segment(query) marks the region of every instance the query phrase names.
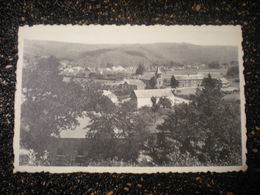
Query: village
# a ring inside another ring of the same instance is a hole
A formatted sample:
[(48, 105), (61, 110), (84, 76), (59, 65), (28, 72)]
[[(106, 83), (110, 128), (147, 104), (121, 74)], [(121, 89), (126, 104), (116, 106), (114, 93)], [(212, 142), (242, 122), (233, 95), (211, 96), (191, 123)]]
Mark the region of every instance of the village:
[[(76, 168), (81, 171), (80, 167), (126, 167), (146, 168), (155, 167), (207, 167), (236, 166), (243, 164), (242, 149), (241, 128), (243, 124), (241, 120), (243, 105), (243, 88), (242, 71), (240, 67), (240, 50), (241, 41), (230, 42), (226, 37), (233, 37), (227, 29), (227, 35), (221, 42), (218, 33), (203, 27), (200, 31), (181, 30), (181, 35), (186, 35), (179, 39), (174, 26), (165, 31), (148, 26), (128, 28), (111, 26), (112, 30), (99, 31), (103, 36), (97, 36), (97, 31), (86, 26), (86, 30), (69, 32), (68, 37), (60, 36), (61, 40), (53, 40), (48, 38), (32, 39), (28, 36), (23, 42), (24, 50), (20, 58), (22, 70), (18, 71), (21, 76), (17, 88), (19, 108), (17, 113), (19, 118), (17, 129), (19, 154), (18, 166), (31, 166), (65, 168)], [(93, 33), (93, 37), (89, 36), (88, 28)], [(209, 38), (212, 34), (215, 39)], [(43, 37), (48, 34), (44, 32)]]
[[(163, 65), (154, 67), (148, 71), (142, 70), (139, 73), (137, 69), (141, 67), (144, 69), (146, 68), (140, 64), (138, 68), (131, 67), (125, 68), (121, 66), (113, 66), (102, 68), (83, 68), (79, 66), (74, 66), (66, 61), (61, 61), (61, 74), (64, 82), (68, 82), (75, 81), (81, 83), (93, 81), (102, 85), (103, 91), (103, 95), (109, 97), (112, 102), (116, 104), (122, 103), (133, 99), (136, 103), (137, 109), (145, 106), (152, 107), (151, 97), (156, 97), (158, 101), (160, 97), (165, 97), (171, 100), (172, 105), (182, 103), (188, 103), (189, 96), (196, 93), (196, 89), (200, 88), (203, 78), (207, 77), (209, 73), (214, 78), (220, 80), (222, 85), (222, 90), (229, 98), (230, 94), (238, 95), (239, 85), (237, 81), (228, 79), (226, 77), (227, 68), (217, 69), (208, 69), (204, 63), (199, 66), (193, 66), (189, 65), (176, 67), (177, 68), (166, 69)], [(171, 78), (174, 77), (177, 83), (177, 86), (171, 86)]]
[[(161, 124), (171, 107), (180, 104), (189, 104), (190, 101), (189, 96), (196, 94), (196, 89), (201, 87), (202, 80), (210, 74), (215, 78), (221, 81), (223, 94), (224, 93), (228, 99), (230, 95), (232, 99), (239, 95), (234, 79), (228, 80), (225, 76), (227, 69), (218, 70), (200, 69), (196, 68), (197, 71), (187, 69), (186, 72), (190, 72), (194, 74), (185, 74), (183, 67), (174, 70), (162, 71), (163, 67), (158, 65), (153, 71), (144, 71), (139, 74), (133, 67), (126, 70), (122, 67), (100, 68), (91, 68), (73, 67), (67, 64), (63, 64), (60, 69), (60, 73), (63, 77), (63, 82), (75, 82), (82, 85), (85, 83), (92, 82), (98, 83), (102, 90), (102, 94), (110, 99), (114, 105), (119, 106), (128, 102), (130, 106), (135, 105), (132, 109), (136, 112), (140, 111), (146, 113), (141, 109), (151, 108), (155, 104), (162, 100), (167, 99), (169, 104), (160, 112), (155, 113), (147, 129), (147, 136), (148, 138), (157, 134), (157, 125)], [(85, 160), (89, 154), (89, 148), (95, 144), (92, 139), (86, 139), (87, 130), (86, 127), (90, 122), (90, 118), (86, 117), (78, 118), (79, 124), (75, 129), (69, 130), (69, 129), (61, 131), (59, 138), (50, 143), (48, 148), (51, 164), (59, 166), (62, 165), (90, 165), (100, 166), (104, 165), (108, 162), (91, 162)], [(137, 160), (140, 165), (143, 162), (152, 161), (151, 157), (141, 150)], [(127, 165), (121, 160), (115, 159), (111, 159), (113, 165), (118, 166), (122, 166)], [(171, 79), (173, 75), (176, 80), (176, 85), (172, 87)], [(115, 129), (115, 133), (121, 134), (119, 129)], [(153, 86), (151, 86), (151, 80), (155, 81)], [(124, 137), (117, 137), (121, 140), (124, 140)], [(154, 97), (155, 102), (152, 101)]]
[[(156, 145), (160, 134), (158, 128), (172, 112), (176, 106), (184, 104), (189, 105), (198, 89), (201, 89), (203, 80), (209, 76), (221, 83), (221, 90), (224, 95), (223, 99), (230, 101), (235, 101), (239, 100), (239, 82), (237, 73), (231, 69), (237, 69), (237, 65), (223, 66), (219, 68), (209, 68), (206, 64), (196, 65), (187, 65), (171, 67), (167, 67), (162, 64), (155, 65), (151, 67), (141, 64), (131, 67), (115, 66), (111, 65), (103, 67), (87, 66), (79, 66), (71, 61), (61, 60), (58, 63), (58, 74), (64, 84), (72, 84), (86, 90), (88, 87), (93, 86), (99, 95), (93, 97), (98, 99), (92, 101), (95, 104), (99, 104), (107, 109), (107, 113), (103, 113), (103, 108), (92, 107), (92, 111), (88, 108), (80, 114), (81, 116), (76, 118), (78, 124), (73, 128), (67, 128), (63, 129), (57, 134), (52, 134), (46, 147), (45, 154), (49, 164), (56, 166), (107, 166), (105, 165), (122, 166), (150, 165), (155, 160), (151, 157), (155, 152), (149, 153), (149, 143), (152, 139)], [(22, 150), (21, 157), (25, 163), (30, 164), (28, 157), (31, 155), (29, 150)], [(125, 154), (125, 147), (133, 147), (126, 144), (133, 143), (137, 144), (132, 154)], [(126, 128), (137, 128), (135, 133), (131, 136), (126, 132), (130, 131), (123, 126), (129, 126)], [(103, 133), (99, 135), (101, 140), (97, 141), (94, 137), (103, 127), (105, 128)], [(140, 127), (130, 127), (138, 122), (135, 117), (142, 117)], [(118, 120), (120, 124), (113, 126), (111, 120)], [(105, 117), (111, 118), (106, 121), (98, 121)], [(107, 153), (108, 145), (112, 145), (110, 149), (111, 154)], [(122, 111), (126, 115), (120, 120)], [(102, 126), (97, 126), (93, 125), (96, 121)], [(22, 91), (29, 91), (25, 87)], [(27, 101), (24, 96), (22, 101)], [(29, 129), (28, 124), (24, 129)], [(47, 113), (44, 108), (43, 113)], [(106, 136), (106, 131), (110, 133)], [(111, 131), (114, 137), (111, 137)], [(47, 60), (51, 59), (46, 57)]]

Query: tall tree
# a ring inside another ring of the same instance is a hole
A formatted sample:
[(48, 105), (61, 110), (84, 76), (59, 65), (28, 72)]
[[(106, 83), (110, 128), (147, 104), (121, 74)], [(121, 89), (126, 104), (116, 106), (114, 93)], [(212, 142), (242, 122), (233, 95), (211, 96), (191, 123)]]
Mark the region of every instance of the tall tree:
[(152, 106), (151, 110), (154, 112), (157, 112), (160, 106), (159, 105), (158, 103), (157, 105), (157, 97), (153, 96), (151, 98)]
[(59, 136), (60, 131), (64, 129), (69, 129), (75, 127), (78, 123), (77, 118), (81, 116), (86, 107), (85, 105), (90, 102), (89, 94), (84, 91), (81, 85), (71, 82), (67, 83), (63, 82), (63, 78), (59, 73), (59, 63), (57, 59), (53, 57), (47, 58), (40, 58), (36, 61), (32, 71), (25, 71), (26, 75), (22, 75), (27, 78), (22, 84), (25, 100), (22, 105), (22, 112), (21, 119), (22, 117), (21, 132), (21, 142), (22, 146), (28, 149), (32, 149), (37, 153), (37, 157), (42, 156), (47, 147), (49, 140), (54, 135)]
[(148, 85), (146, 88), (149, 89), (154, 89), (158, 87), (156, 87), (157, 83), (157, 80), (155, 76), (154, 76), (149, 80)]
[(139, 75), (143, 75), (145, 71), (145, 66), (143, 64), (139, 64), (136, 70), (136, 74)]
[(179, 83), (174, 76), (175, 75), (172, 75), (171, 80), (171, 87), (173, 88), (177, 88), (179, 85)]
[(171, 108), (172, 104), (170, 100), (166, 97), (160, 97), (158, 104), (162, 106), (164, 108)]
[[(136, 162), (139, 154), (140, 148), (143, 142), (143, 133), (148, 123), (141, 118), (138, 113), (129, 112), (122, 107), (118, 107), (117, 109), (112, 112), (104, 112), (100, 114), (89, 115), (91, 119), (91, 123), (87, 127), (89, 130), (86, 136), (94, 140), (94, 145), (92, 145), (90, 149), (91, 153), (90, 158), (97, 158), (100, 160), (118, 159), (127, 162)], [(131, 147), (134, 145), (136, 147)]]
[[(232, 165), (240, 162), (239, 155), (241, 151), (240, 132), (239, 107), (239, 103), (234, 102), (232, 103), (225, 102), (222, 98), (223, 97), (220, 90), (221, 86), (218, 80), (214, 79), (212, 79), (210, 75), (202, 81), (203, 88), (197, 91), (190, 104), (183, 104), (175, 106), (173, 111), (168, 116), (161, 125), (158, 126), (159, 132), (167, 132), (168, 134), (166, 140), (172, 140), (172, 145), (175, 141), (179, 144), (179, 148), (172, 148), (172, 153), (179, 153), (188, 155), (188, 154), (197, 159), (197, 162), (206, 165), (223, 165), (225, 164)], [(231, 146), (230, 143), (234, 143)]]
[(227, 75), (226, 73), (227, 77), (233, 78), (235, 78), (239, 77), (239, 67), (237, 66), (234, 66), (230, 67), (227, 71)]
[(218, 61), (212, 61), (214, 62), (210, 62), (208, 65), (209, 68), (214, 69), (219, 69), (220, 67), (220, 65)]

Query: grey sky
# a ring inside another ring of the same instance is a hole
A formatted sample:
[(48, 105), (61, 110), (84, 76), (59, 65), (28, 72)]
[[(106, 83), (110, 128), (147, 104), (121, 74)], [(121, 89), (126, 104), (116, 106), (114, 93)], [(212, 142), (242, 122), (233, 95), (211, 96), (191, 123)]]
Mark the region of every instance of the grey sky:
[(198, 26), (165, 26), (161, 25), (149, 26), (134, 26), (126, 25), (122, 26), (108, 25), (101, 26), (101, 25), (78, 26), (66, 25), (35, 25), (37, 26), (30, 27), (26, 26), (19, 29), (19, 36), (25, 39), (42, 40), (69, 42), (92, 44), (121, 44), (144, 43), (167, 42), (175, 42), (179, 43), (183, 42), (201, 45), (236, 45), (241, 44), (242, 38), (241, 27), (239, 26)]

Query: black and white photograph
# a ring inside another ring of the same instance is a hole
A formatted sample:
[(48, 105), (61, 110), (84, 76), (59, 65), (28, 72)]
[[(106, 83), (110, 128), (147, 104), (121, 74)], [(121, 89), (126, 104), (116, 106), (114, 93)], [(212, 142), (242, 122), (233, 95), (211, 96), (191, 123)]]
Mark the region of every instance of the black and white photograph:
[(15, 100), (15, 126), (14, 147), (15, 159), (14, 166), (16, 171), (38, 172), (42, 171), (53, 172), (128, 172), (138, 173), (214, 171), (221, 172), (246, 170), (246, 146), (244, 82), (242, 55), (242, 34), (240, 26), (169, 26), (157, 25), (153, 26), (105, 25), (74, 26), (70, 25), (37, 25), (20, 27), (18, 48), (19, 58), (17, 69), (17, 82)]

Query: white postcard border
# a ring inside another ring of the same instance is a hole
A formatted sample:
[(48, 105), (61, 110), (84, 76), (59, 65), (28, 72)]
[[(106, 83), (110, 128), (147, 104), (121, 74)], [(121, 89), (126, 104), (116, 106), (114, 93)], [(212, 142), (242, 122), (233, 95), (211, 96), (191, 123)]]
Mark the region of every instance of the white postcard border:
[[(242, 37), (242, 33), (241, 26), (238, 25), (236, 26), (227, 25), (219, 26), (210, 25), (196, 26), (195, 27), (205, 28), (210, 27), (222, 28), (227, 27), (233, 27), (240, 30), (240, 40), (238, 44), (239, 71), (240, 83), (240, 93), (241, 123), (242, 157), (242, 166), (211, 166), (177, 167), (99, 167), (63, 166), (19, 166), (19, 154), (20, 132), (21, 101), (22, 83), (23, 50), (24, 42), (24, 31), (35, 27), (40, 28), (44, 28), (54, 26), (61, 26), (59, 25), (36, 25), (31, 27), (27, 26), (19, 27), (18, 40), (18, 57), (19, 57), (17, 65), (16, 76), (17, 79), (15, 97), (15, 114), (14, 137), (13, 141), (14, 159), (14, 172), (28, 172), (32, 173), (37, 172), (64, 173), (80, 172), (99, 173), (107, 173), (105, 172), (114, 173), (161, 173), (176, 172), (180, 173), (195, 172), (224, 172), (243, 171), (247, 171), (246, 158), (246, 151), (247, 153), (246, 144), (247, 137), (246, 134), (246, 125), (245, 102), (245, 98), (244, 91), (245, 81), (243, 73), (244, 69), (243, 62)], [(191, 27), (194, 25), (174, 25), (174, 27), (179, 28), (187, 27), (187, 26)], [(62, 27), (66, 26), (69, 28), (75, 28), (80, 27), (79, 25), (71, 26), (73, 25), (61, 25)], [(92, 26), (102, 26), (100, 25), (89, 25)], [(113, 26), (111, 25), (103, 25), (106, 26)], [(158, 26), (165, 26), (163, 25), (155, 25)]]

